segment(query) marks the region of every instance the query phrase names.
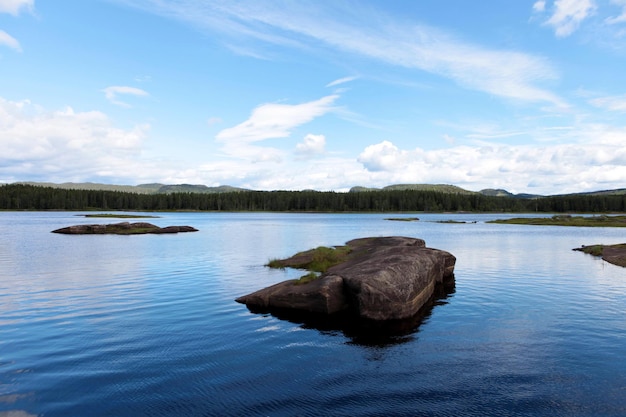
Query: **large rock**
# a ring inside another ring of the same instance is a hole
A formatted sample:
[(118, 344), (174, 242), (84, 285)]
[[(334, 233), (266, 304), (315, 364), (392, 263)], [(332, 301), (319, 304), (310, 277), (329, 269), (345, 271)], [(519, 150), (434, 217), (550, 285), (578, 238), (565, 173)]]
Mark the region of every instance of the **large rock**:
[(286, 281), (239, 298), (235, 301), (246, 304), (252, 311), (278, 309), (330, 314), (346, 311), (350, 311), (360, 317), (377, 321), (409, 318), (416, 314), (434, 293), (436, 286), (443, 285), (452, 280), (456, 258), (448, 252), (425, 247), (425, 242), (420, 239), (401, 237), (360, 238), (346, 243), (352, 250), (346, 261), (330, 268), (317, 279), (305, 284), (299, 284), (297, 280)]

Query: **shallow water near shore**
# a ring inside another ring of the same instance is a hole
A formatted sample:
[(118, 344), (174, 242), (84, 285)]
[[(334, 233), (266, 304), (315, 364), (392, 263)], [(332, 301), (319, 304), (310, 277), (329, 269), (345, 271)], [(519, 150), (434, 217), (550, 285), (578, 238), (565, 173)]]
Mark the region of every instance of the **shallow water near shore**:
[[(626, 413), (626, 270), (572, 249), (584, 245), (626, 243), (624, 229), (485, 224), (487, 220), (520, 215), (476, 214), (418, 214), (419, 222), (386, 221), (411, 214), (164, 213), (148, 221), (159, 226), (191, 225), (200, 231), (175, 235), (97, 236), (55, 235), (49, 231), (74, 224), (113, 223), (114, 219), (87, 219), (68, 212), (0, 212), (0, 416), (253, 416), (334, 415), (619, 416)], [(264, 314), (253, 314), (233, 299), (271, 284), (302, 275), (301, 271), (268, 269), (264, 263), (321, 245), (340, 245), (353, 238), (392, 235), (423, 238), (428, 246), (448, 251), (457, 256), (455, 290), (439, 300), (408, 330), (379, 341), (329, 326), (317, 326)], [(436, 223), (450, 219), (467, 223)]]

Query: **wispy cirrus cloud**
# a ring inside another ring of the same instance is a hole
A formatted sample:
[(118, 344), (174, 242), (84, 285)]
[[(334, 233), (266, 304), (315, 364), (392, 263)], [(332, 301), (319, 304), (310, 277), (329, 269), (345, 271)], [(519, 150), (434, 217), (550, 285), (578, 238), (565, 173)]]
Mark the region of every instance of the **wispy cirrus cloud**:
[(102, 90), (105, 94), (106, 99), (110, 101), (111, 103), (119, 106), (129, 108), (133, 106), (119, 99), (119, 95), (125, 95), (145, 97), (150, 95), (146, 91), (138, 88), (126, 86), (111, 86)]
[(554, 12), (550, 18), (546, 21), (546, 24), (554, 27), (556, 36), (561, 37), (567, 37), (577, 30), (582, 21), (583, 21), (593, 14), (597, 7), (593, 0), (556, 0), (554, 4)]
[(326, 87), (332, 87), (350, 82), (355, 80), (359, 78), (356, 76), (347, 76), (349, 77), (344, 77), (333, 81), (327, 84)]
[[(553, 28), (557, 37), (568, 37), (578, 29), (583, 21), (587, 19), (596, 12), (597, 6), (594, 0), (555, 0), (551, 9), (550, 7), (551, 14), (544, 23), (544, 24)], [(533, 12), (538, 13), (544, 13), (549, 9), (546, 0), (538, 0), (533, 5)]]
[(620, 96), (611, 96), (595, 98), (590, 100), (589, 102), (596, 107), (612, 111), (626, 112), (626, 95), (622, 95)]
[(562, 99), (540, 85), (542, 81), (558, 78), (558, 74), (545, 58), (517, 51), (494, 49), (463, 41), (444, 31), (430, 26), (405, 21), (400, 17), (386, 16), (379, 11), (344, 3), (316, 3), (260, 1), (251, 2), (237, 1), (223, 2), (219, 1), (181, 0), (169, 4), (155, 0), (117, 0), (123, 3), (140, 8), (146, 11), (186, 21), (205, 30), (218, 31), (229, 36), (229, 44), (234, 38), (241, 42), (254, 40), (289, 48), (303, 48), (314, 51), (321, 48), (339, 53), (349, 53), (358, 55), (390, 65), (429, 72), (452, 80), (465, 88), (481, 91), (498, 97), (535, 102), (547, 102), (561, 106), (565, 105)]
[(0, 13), (7, 13), (16, 16), (24, 9), (31, 11), (34, 9), (34, 0), (0, 0)]
[(338, 99), (339, 95), (329, 95), (313, 101), (294, 105), (274, 103), (263, 104), (254, 109), (247, 120), (233, 127), (222, 130), (216, 136), (216, 141), (224, 143), (223, 149), (227, 154), (256, 161), (280, 160), (283, 152), (272, 148), (252, 145), (253, 143), (269, 139), (284, 138), (289, 136), (294, 128), (307, 123), (314, 119), (330, 112), (335, 108), (333, 103)]
[[(7, 13), (16, 16), (24, 9), (32, 11), (34, 7), (34, 0), (0, 0), (0, 13)], [(6, 32), (0, 29), (0, 46), (6, 46), (18, 52), (22, 52), (22, 48), (18, 40)]]
[(18, 40), (17, 40), (7, 33), (2, 30), (0, 30), (0, 46), (4, 45), (19, 52), (23, 51), (22, 50), (21, 46)]
[(605, 22), (610, 25), (625, 23), (626, 23), (626, 0), (611, 0), (611, 4), (613, 4), (617, 6), (622, 8), (622, 12), (618, 15), (616, 16), (612, 16), (605, 19)]

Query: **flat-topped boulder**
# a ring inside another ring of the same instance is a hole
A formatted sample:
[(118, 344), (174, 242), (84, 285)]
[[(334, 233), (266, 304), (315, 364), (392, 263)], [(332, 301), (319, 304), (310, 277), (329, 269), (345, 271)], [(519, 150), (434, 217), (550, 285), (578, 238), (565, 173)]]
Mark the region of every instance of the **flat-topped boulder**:
[(138, 234), (161, 234), (170, 233), (193, 232), (198, 230), (190, 226), (174, 226), (160, 227), (150, 223), (142, 222), (128, 223), (130, 222), (121, 222), (112, 224), (92, 224), (76, 225), (53, 230), (52, 233), (85, 235), (83, 234), (117, 234), (121, 235)]
[[(427, 247), (422, 239), (403, 237), (379, 237), (357, 239), (347, 242), (343, 249), (347, 254), (341, 262), (329, 268), (317, 278), (309, 281), (291, 279), (235, 299), (253, 311), (280, 309), (330, 315), (341, 312), (348, 312), (365, 319), (380, 321), (408, 318), (416, 314), (433, 295), (436, 287), (453, 283), (456, 258), (448, 252)], [(310, 250), (281, 261), (281, 266), (301, 267), (307, 264), (307, 256), (314, 256)]]

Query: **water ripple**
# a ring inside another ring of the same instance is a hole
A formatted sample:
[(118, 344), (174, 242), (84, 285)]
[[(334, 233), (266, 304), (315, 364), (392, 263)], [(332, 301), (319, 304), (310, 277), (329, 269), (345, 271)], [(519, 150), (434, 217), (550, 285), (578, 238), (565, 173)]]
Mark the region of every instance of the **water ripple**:
[[(53, 236), (48, 231), (74, 219), (65, 213), (0, 213), (0, 223), (14, 224), (0, 251), (0, 416), (167, 416), (316, 415), (559, 416), (626, 415), (626, 348), (622, 340), (626, 330), (626, 271), (570, 250), (584, 243), (620, 241), (620, 232), (495, 227), (481, 222), (457, 227), (434, 223), (406, 225), (385, 221), (382, 215), (321, 215), (254, 213), (166, 213), (160, 222), (196, 225), (201, 231), (190, 236), (86, 237)], [(261, 314), (252, 314), (234, 298), (291, 277), (292, 272), (270, 270), (262, 265), (270, 258), (284, 256), (315, 246), (340, 244), (354, 237), (402, 234), (425, 238), (429, 245), (452, 251), (458, 258), (455, 293), (435, 307), (429, 317), (396, 344), (360, 345), (341, 331), (319, 329)]]

